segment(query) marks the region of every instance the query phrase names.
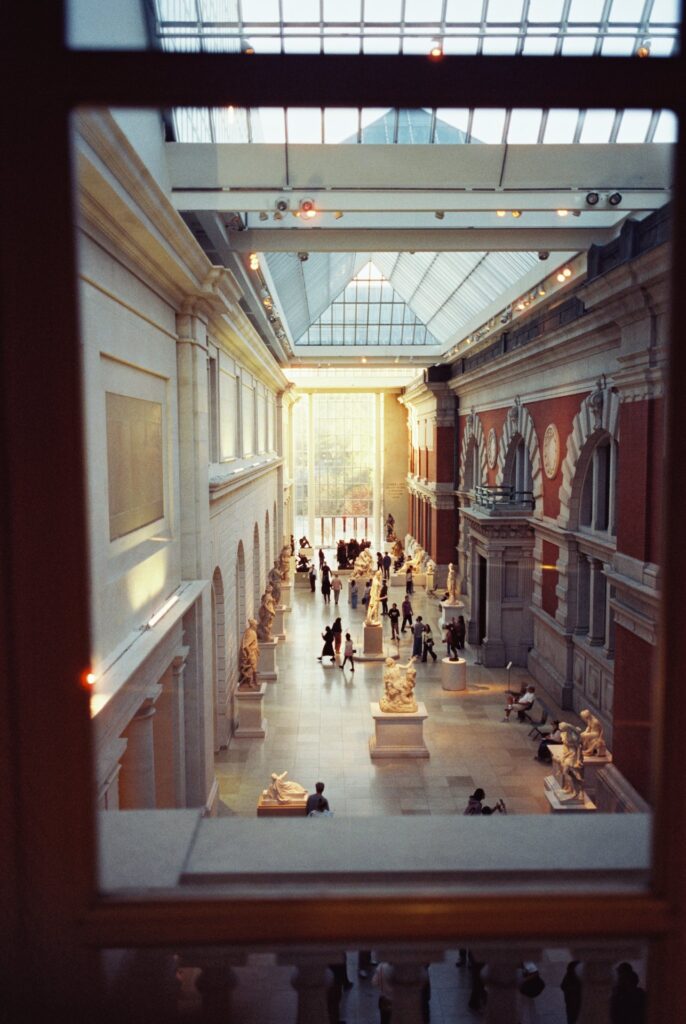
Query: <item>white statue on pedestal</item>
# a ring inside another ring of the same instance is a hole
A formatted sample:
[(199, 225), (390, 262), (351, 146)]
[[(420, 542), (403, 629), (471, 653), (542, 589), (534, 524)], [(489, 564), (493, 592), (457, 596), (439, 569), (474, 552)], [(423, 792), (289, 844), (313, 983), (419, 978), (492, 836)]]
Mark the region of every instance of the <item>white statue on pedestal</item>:
[(426, 567), (426, 587), (427, 591), (432, 591), (434, 588), (434, 577), (436, 565), (433, 559), (429, 558)]
[(262, 795), (265, 799), (274, 801), (280, 803), (286, 803), (299, 802), (307, 798), (308, 791), (298, 783), (285, 780), (289, 772), (285, 771), (280, 774), (273, 772), (271, 774), (271, 782), (267, 789), (263, 790)]
[(271, 586), (274, 603), (277, 608), (281, 602), (281, 575), (276, 562), (274, 566), (270, 571), (268, 575), (268, 582)]
[(446, 588), (448, 592), (448, 597), (449, 603), (457, 603), (459, 600), (457, 578), (455, 571), (454, 565), (451, 561), (449, 564)]
[(398, 569), (398, 573), (406, 573), (408, 568), (410, 565), (414, 573), (421, 571), (426, 554), (423, 548), (417, 544), (410, 559), (405, 561), (405, 563)]
[[(392, 657), (386, 658), (383, 678), (384, 686), (384, 694), (379, 701), (380, 710), (385, 712), (417, 713), (418, 707), (414, 693), (416, 678), (416, 670), (414, 666), (415, 657), (411, 657), (409, 661), (404, 665), (397, 664)], [(405, 675), (401, 675), (401, 670), (405, 670)]]
[(370, 550), (366, 547), (356, 558), (353, 566), (352, 577), (358, 579), (367, 579), (371, 577), (375, 571), (375, 567)]
[(578, 798), (582, 797), (583, 781), (583, 753), (581, 741), (581, 732), (577, 727), (569, 723), (561, 722), (559, 726), (563, 745), (559, 760), (560, 780), (562, 791), (567, 794), (569, 798)]
[(580, 712), (580, 716), (586, 724), (586, 728), (581, 732), (580, 737), (583, 753), (585, 756), (603, 756), (607, 755), (607, 747), (604, 739), (602, 723), (589, 710), (585, 709)]
[(238, 689), (242, 691), (253, 691), (261, 688), (257, 675), (257, 668), (259, 653), (258, 641), (256, 629), (257, 624), (254, 618), (249, 618), (247, 627), (243, 635), (241, 642), (239, 668), (239, 680)]
[(369, 596), (365, 625), (380, 625), (380, 594), (382, 583), (382, 570), (377, 570), (372, 577), (372, 583)]
[(281, 550), (276, 566), (278, 569), (282, 581), (286, 581), (289, 573), (291, 552), (290, 545), (284, 545)]
[(257, 627), (257, 634), (260, 642), (272, 641), (272, 623), (275, 616), (275, 607), (272, 595), (272, 588), (268, 583), (265, 593), (262, 595), (260, 608), (258, 613), (259, 623)]

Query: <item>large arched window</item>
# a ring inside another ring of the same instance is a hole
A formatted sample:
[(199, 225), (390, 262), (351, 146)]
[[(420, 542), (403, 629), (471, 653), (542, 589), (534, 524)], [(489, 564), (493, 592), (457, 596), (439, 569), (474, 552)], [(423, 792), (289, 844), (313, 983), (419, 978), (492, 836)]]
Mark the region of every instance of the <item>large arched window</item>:
[(615, 487), (617, 456), (617, 443), (608, 435), (603, 435), (595, 446), (588, 462), (582, 486), (579, 511), (579, 529), (614, 536), (616, 532), (615, 511)]
[(506, 485), (512, 488), (515, 500), (522, 500), (532, 496), (533, 490), (532, 465), (529, 450), (523, 438), (519, 436), (513, 440), (506, 467), (505, 478)]

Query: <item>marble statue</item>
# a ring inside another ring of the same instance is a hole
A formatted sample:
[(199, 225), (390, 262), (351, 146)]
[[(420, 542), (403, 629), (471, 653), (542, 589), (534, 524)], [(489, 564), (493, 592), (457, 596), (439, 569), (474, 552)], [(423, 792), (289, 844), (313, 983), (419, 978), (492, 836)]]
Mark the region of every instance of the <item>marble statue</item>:
[[(384, 688), (384, 693), (379, 702), (380, 710), (386, 712), (414, 713), (419, 709), (414, 693), (416, 678), (416, 670), (414, 666), (415, 657), (411, 657), (409, 661), (404, 665), (397, 664), (392, 657), (387, 657), (385, 663), (385, 667), (383, 676)], [(403, 669), (405, 674), (401, 675)]]
[(270, 571), (268, 575), (268, 583), (271, 587), (273, 600), (276, 607), (280, 606), (281, 600), (281, 575), (276, 563)]
[(239, 678), (238, 689), (242, 691), (251, 691), (260, 689), (260, 685), (257, 675), (257, 668), (259, 653), (258, 641), (256, 629), (257, 625), (255, 618), (248, 618), (248, 625), (243, 634), (241, 642), (239, 662)]
[(380, 625), (380, 595), (382, 583), (382, 570), (377, 570), (372, 577), (372, 583), (369, 596), (365, 625)]
[(587, 402), (590, 407), (593, 416), (595, 429), (599, 429), (602, 425), (605, 387), (605, 378), (602, 374), (596, 383), (596, 387), (587, 398)]
[(299, 802), (308, 797), (308, 791), (298, 783), (286, 780), (288, 772), (284, 771), (280, 774), (273, 772), (271, 774), (271, 782), (267, 789), (263, 790), (262, 795), (265, 799), (274, 801), (278, 803), (288, 803)]
[(604, 739), (602, 722), (589, 711), (587, 709), (580, 711), (580, 716), (586, 724), (586, 728), (581, 732), (580, 737), (583, 753), (585, 756), (605, 756), (607, 753), (607, 747)]
[(409, 566), (412, 567), (413, 572), (417, 572), (421, 571), (424, 561), (426, 557), (426, 553), (420, 545), (415, 544), (411, 558), (408, 560), (398, 569), (398, 573), (406, 573)]
[(459, 601), (457, 578), (453, 562), (449, 563), (446, 588), (448, 593), (448, 599), (450, 603), (455, 603)]
[(560, 774), (561, 790), (570, 797), (578, 798), (582, 795), (583, 781), (583, 751), (581, 741), (581, 732), (577, 727), (569, 723), (561, 722), (559, 727), (562, 738), (562, 750), (558, 761)]
[(427, 591), (433, 591), (435, 586), (434, 581), (434, 576), (436, 568), (436, 564), (430, 557), (426, 565), (426, 587)]
[(402, 543), (400, 539), (396, 539), (393, 545), (392, 552), (391, 552), (393, 556), (396, 560), (401, 557), (404, 553), (404, 551)]
[(396, 537), (394, 529), (395, 519), (389, 511), (386, 521), (385, 525), (386, 533), (386, 541), (389, 542), (394, 541)]
[(282, 581), (287, 581), (290, 563), (290, 545), (284, 545), (279, 555), (277, 567)]
[(258, 621), (257, 631), (258, 639), (263, 642), (272, 640), (272, 623), (275, 616), (275, 607), (272, 595), (272, 589), (270, 584), (268, 584), (264, 594), (262, 595), (261, 602), (258, 614)]
[(365, 578), (370, 579), (375, 571), (375, 563), (369, 548), (365, 548), (358, 556), (355, 560), (352, 572), (352, 577), (358, 579)]

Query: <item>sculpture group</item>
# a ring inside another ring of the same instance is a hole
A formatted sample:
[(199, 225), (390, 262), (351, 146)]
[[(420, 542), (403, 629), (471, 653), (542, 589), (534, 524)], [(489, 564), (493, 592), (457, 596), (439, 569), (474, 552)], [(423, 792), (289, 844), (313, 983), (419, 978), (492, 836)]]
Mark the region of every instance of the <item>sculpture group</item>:
[(405, 665), (398, 664), (393, 658), (387, 657), (385, 663), (383, 678), (384, 692), (379, 701), (380, 710), (385, 712), (404, 713), (415, 713), (419, 709), (415, 696), (416, 670), (414, 666), (415, 657), (411, 657)]
[(558, 769), (560, 789), (570, 799), (582, 799), (584, 786), (584, 757), (603, 757), (607, 755), (607, 747), (604, 739), (602, 722), (588, 710), (580, 711), (580, 715), (587, 727), (583, 729), (569, 723), (561, 722), (559, 727), (562, 739), (562, 750), (556, 758)]

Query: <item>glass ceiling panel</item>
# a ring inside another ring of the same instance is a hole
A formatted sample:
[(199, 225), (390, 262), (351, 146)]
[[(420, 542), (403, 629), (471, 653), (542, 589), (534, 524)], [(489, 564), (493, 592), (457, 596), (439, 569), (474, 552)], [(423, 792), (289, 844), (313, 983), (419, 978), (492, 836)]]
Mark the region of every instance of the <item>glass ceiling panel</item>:
[(298, 346), (336, 345), (340, 346), (397, 345), (421, 346), (438, 344), (437, 340), (410, 309), (372, 261), (368, 261), (347, 285), (343, 291), (297, 341)]
[(234, 51), (250, 47), (256, 52), (303, 52), (426, 53), (437, 36), (443, 41), (445, 53), (517, 54), (522, 53), (600, 54), (610, 56), (634, 53), (639, 43), (649, 37), (653, 56), (667, 56), (675, 46), (678, 0), (571, 0), (569, 7), (560, 0), (416, 0), (340, 0), (220, 0), (155, 0), (157, 45), (170, 50), (215, 50)]

